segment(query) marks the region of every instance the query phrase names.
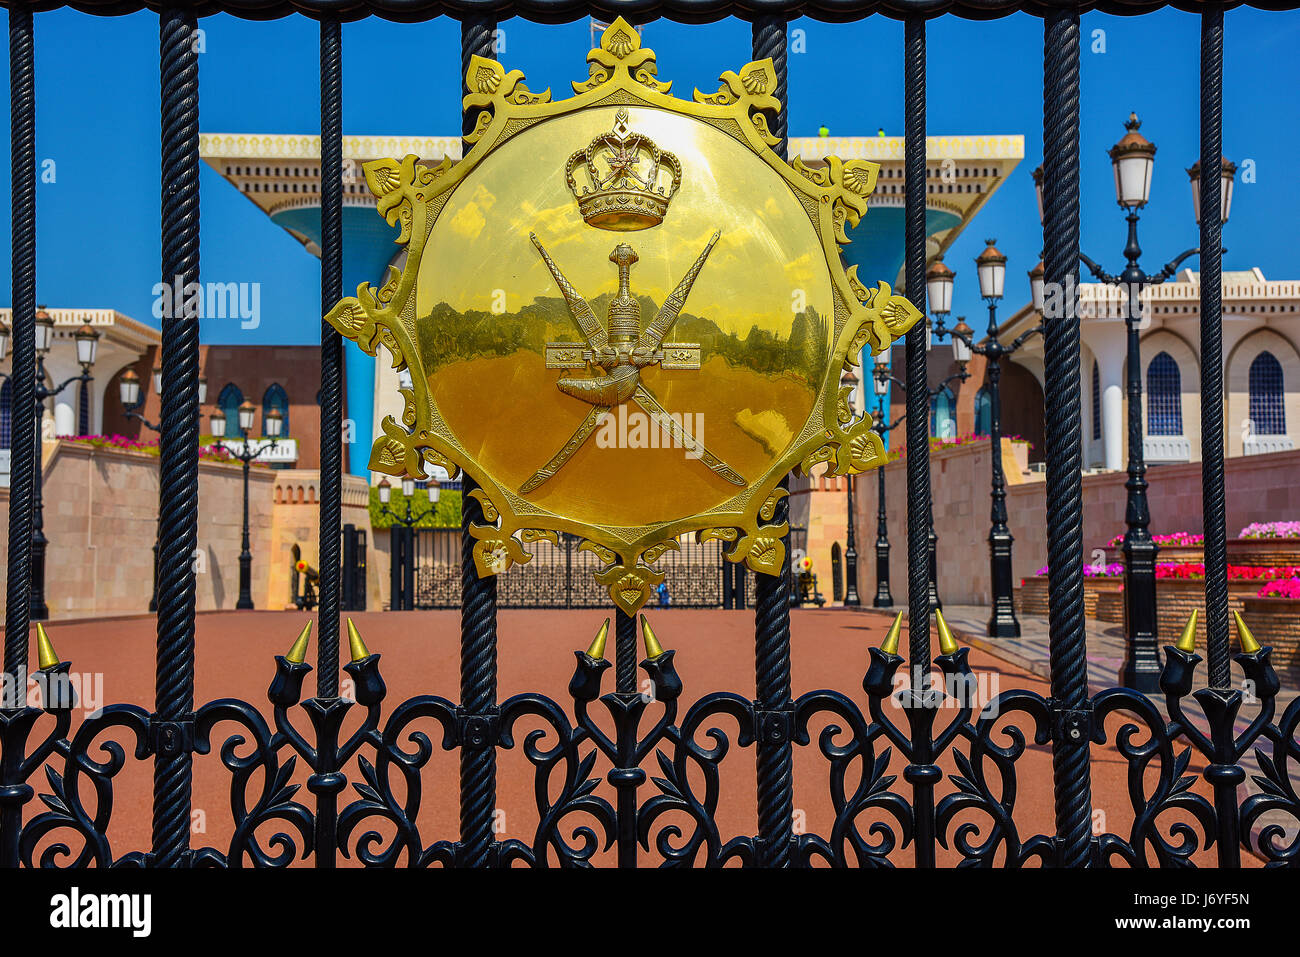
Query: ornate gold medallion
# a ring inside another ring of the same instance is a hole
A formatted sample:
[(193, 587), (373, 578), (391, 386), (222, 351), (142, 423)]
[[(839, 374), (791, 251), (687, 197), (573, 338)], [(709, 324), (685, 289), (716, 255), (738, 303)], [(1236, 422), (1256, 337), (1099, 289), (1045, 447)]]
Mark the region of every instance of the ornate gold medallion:
[(783, 570), (785, 525), (772, 524), (783, 474), (823, 464), (836, 475), (871, 468), (884, 452), (867, 416), (854, 414), (839, 378), (868, 346), (876, 354), (921, 317), (884, 282), (869, 290), (842, 263), (838, 249), (865, 211), (879, 168), (875, 163), (829, 158), (821, 168), (777, 157), (763, 112), (778, 109), (770, 60), (723, 74), (720, 90), (685, 101), (672, 96), (635, 31), (619, 18), (588, 57), (589, 74), (564, 101), (527, 90), (520, 72), (474, 57), (465, 109), (479, 111), (466, 158), (423, 167), (415, 156), (365, 164), (366, 180), (407, 254), (378, 290), (365, 283), (325, 318), (371, 356), (384, 344), (396, 369), (412, 373), (401, 422), (387, 418), (369, 465), (383, 474), (424, 477), (426, 462), (472, 476), (488, 524), (472, 526), (478, 572), (493, 575), (530, 558), (527, 545), (563, 532), (579, 535), (605, 565), (597, 576), (620, 608), (633, 614), (663, 578), (654, 563), (686, 533), (730, 543), (726, 556), (770, 575)]

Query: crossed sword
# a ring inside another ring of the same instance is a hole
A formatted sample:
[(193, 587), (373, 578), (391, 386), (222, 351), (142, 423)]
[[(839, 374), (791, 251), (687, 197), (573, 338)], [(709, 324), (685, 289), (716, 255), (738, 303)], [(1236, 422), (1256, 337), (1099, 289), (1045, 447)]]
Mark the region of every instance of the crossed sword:
[[(704, 465), (734, 485), (745, 486), (745, 480), (728, 465), (683, 429), (639, 379), (639, 367), (657, 363), (663, 368), (699, 369), (699, 345), (671, 344), (664, 348), (663, 341), (676, 322), (693, 284), (719, 237), (716, 231), (699, 256), (643, 332), (631, 354), (611, 356), (607, 333), (599, 322), (590, 306), (561, 272), (534, 234), (530, 237), (560, 289), (571, 316), (588, 346), (581, 361), (557, 360), (557, 367), (582, 367), (593, 361), (608, 371), (624, 365), (638, 365), (636, 385), (629, 398), (641, 408), (654, 423), (667, 432), (684, 448), (696, 454)], [(520, 495), (531, 492), (555, 475), (592, 434), (603, 417), (611, 411), (613, 404), (595, 404), (571, 437), (551, 459), (519, 488)], [(690, 351), (695, 359), (665, 359), (665, 349)], [(561, 343), (547, 346), (548, 354), (555, 350), (569, 351)]]

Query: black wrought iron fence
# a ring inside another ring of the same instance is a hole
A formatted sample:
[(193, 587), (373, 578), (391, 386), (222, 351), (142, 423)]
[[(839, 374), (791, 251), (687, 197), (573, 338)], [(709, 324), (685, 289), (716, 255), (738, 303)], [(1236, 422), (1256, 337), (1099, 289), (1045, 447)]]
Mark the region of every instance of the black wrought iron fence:
[[(1168, 649), (1160, 685), (1166, 714), (1148, 697), (1122, 688), (1089, 695), (1084, 630), (1078, 317), (1070, 308), (1045, 324), (1051, 694), (1006, 690), (996, 698), (997, 719), (954, 697), (970, 666), (940, 620), (938, 655), (931, 654), (927, 550), (930, 495), (923, 327), (908, 332), (908, 632), (904, 658), (897, 630), (869, 656), (862, 702), (838, 690), (792, 697), (788, 576), (757, 576), (755, 622), (756, 696), (709, 692), (683, 711), (673, 656), (647, 631), (644, 670), (653, 696), (638, 688), (636, 622), (620, 613), (614, 629), (615, 692), (600, 697), (605, 637), (577, 656), (569, 708), (539, 693), (496, 699), (498, 584), (462, 560), (460, 702), (423, 694), (386, 711), (378, 657), (351, 635), (353, 700), (339, 696), (342, 350), (337, 334), (322, 326), (320, 612), (315, 696), (302, 701), (307, 636), (275, 661), (268, 718), (254, 704), (229, 698), (196, 705), (192, 552), (197, 544), (198, 316), (185, 313), (164, 319), (156, 699), (152, 707), (113, 703), (73, 727), (67, 668), (42, 640), (37, 672), (45, 691), (40, 708), (26, 705), (36, 433), (34, 416), (14, 417), (4, 669), (14, 696), (0, 712), (0, 862), (7, 866), (336, 866), (342, 853), (369, 865), (581, 865), (611, 846), (621, 867), (653, 858), (670, 865), (888, 864), (906, 856), (919, 866), (935, 866), (941, 847), (972, 865), (1187, 865), (1200, 850), (1233, 867), (1248, 846), (1277, 866), (1300, 862), (1300, 802), (1292, 780), (1300, 702), (1276, 715), (1277, 683), (1268, 656), (1243, 630), (1235, 653), (1229, 631), (1221, 402), (1201, 403), (1209, 686), (1190, 694), (1199, 657), (1186, 640)], [(162, 278), (192, 283), (199, 273), (198, 15), (222, 11), (253, 19), (298, 12), (320, 19), (322, 165), (322, 306), (341, 297), (341, 19), (374, 15), (407, 21), (448, 14), (462, 21), (462, 61), (492, 54), (493, 15), (561, 22), (582, 15), (709, 21), (731, 14), (753, 19), (754, 59), (772, 58), (785, 97), (787, 17), (853, 20), (876, 14), (904, 20), (906, 289), (924, 313), (926, 157), (926, 17), (942, 13), (980, 19), (1025, 10), (1044, 20), (1045, 280), (1075, 291), (1079, 260), (1079, 16), (1086, 8), (1130, 15), (1162, 6), (1145, 0), (1076, 4), (1006, 0), (769, 0), (758, 5), (695, 0), (583, 3), (572, 0), (377, 0), (344, 6), (316, 1), (213, 0), (160, 7)], [(65, 4), (6, 2), (9, 9), (13, 196), (13, 403), (35, 406), (35, 12)], [(1201, 390), (1222, 396), (1220, 313), (1220, 181), (1224, 4), (1184, 0), (1176, 5), (1201, 16)], [(538, 825), (529, 839), (499, 840), (494, 827), (497, 752), (518, 745), (538, 776)], [(232, 838), (220, 847), (193, 847), (190, 826), (193, 762), (215, 750), (231, 777)], [(115, 848), (108, 839), (115, 779), (130, 761), (153, 762), (153, 828), (149, 848)], [(1110, 744), (1130, 766), (1133, 823), (1126, 833), (1093, 833), (1091, 748)], [(829, 721), (840, 730), (816, 735), (816, 749), (828, 763), (833, 821), (821, 834), (794, 831), (793, 756)], [(1055, 823), (1050, 833), (1025, 833), (1017, 814), (1017, 773), (1029, 739), (1051, 746)], [(419, 825), (422, 801), (452, 800), (447, 780), (420, 787), (436, 745), (424, 735), (406, 736), (421, 719), (441, 726), (441, 747), (459, 753), (459, 834), (430, 836)], [(719, 768), (736, 747), (756, 754), (757, 820), (738, 834), (723, 833)], [(1231, 680), (1234, 661), (1252, 684), (1261, 706), (1252, 721), (1238, 728), (1243, 699)], [(1260, 791), (1242, 801), (1243, 755), (1257, 747)], [(77, 9), (108, 15), (140, 8), (133, 0), (80, 0)], [(343, 717), (355, 706), (364, 712), (360, 728), (342, 738)], [(598, 699), (613, 721), (611, 738), (589, 710)], [(465, 497), (464, 522), (482, 521), (477, 501)], [(547, 735), (516, 737), (527, 721), (540, 722)], [(885, 709), (905, 660), (911, 677)], [(1257, 8), (1291, 9), (1291, 0), (1259, 0)], [(784, 113), (768, 121), (784, 148)], [(1280, 815), (1292, 832), (1256, 825)], [(1194, 787), (1193, 754), (1210, 797)], [(592, 774), (597, 759), (610, 769), (603, 783)], [(114, 733), (134, 747), (101, 746)], [(1183, 713), (1190, 697), (1201, 713), (1195, 721)]]

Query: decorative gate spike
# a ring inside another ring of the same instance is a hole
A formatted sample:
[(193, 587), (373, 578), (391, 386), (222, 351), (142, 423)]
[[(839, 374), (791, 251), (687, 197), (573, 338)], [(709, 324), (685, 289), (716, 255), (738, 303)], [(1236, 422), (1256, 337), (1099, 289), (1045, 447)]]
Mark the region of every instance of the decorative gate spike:
[(286, 655), (286, 660), (295, 664), (300, 664), (304, 662), (309, 643), (313, 620), (309, 619)]
[(896, 616), (888, 631), (886, 636), (880, 647), (880, 651), (889, 655), (896, 655), (897, 653), (902, 625), (903, 613), (900, 611)]
[(653, 660), (661, 656), (664, 652), (664, 650), (658, 641), (644, 613), (640, 617), (644, 642), (647, 658)]
[(606, 618), (603, 624), (586, 651), (586, 655), (593, 659), (603, 659), (608, 634), (610, 626), (610, 619)]
[(352, 661), (357, 662), (369, 657), (371, 653), (369, 652), (360, 635), (351, 617), (347, 618), (347, 627), (349, 642), (349, 648)]
[(60, 661), (42, 624), (37, 622), (38, 659), (38, 665), (41, 671), (58, 665)]
[(1190, 653), (1194, 652), (1195, 648), (1195, 638), (1199, 609), (1193, 609), (1188, 619), (1176, 644), (1176, 647), (1183, 652)]
[(1240, 646), (1243, 653), (1248, 654), (1253, 654), (1259, 651), (1261, 647), (1245, 623), (1239, 611), (1234, 610), (1233, 612), (1238, 633)]

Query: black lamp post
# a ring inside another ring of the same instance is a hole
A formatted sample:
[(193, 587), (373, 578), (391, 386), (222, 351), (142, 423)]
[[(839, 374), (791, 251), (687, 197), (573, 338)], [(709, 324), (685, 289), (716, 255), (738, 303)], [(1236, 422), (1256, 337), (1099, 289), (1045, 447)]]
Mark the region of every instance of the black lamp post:
[[(849, 474), (846, 478), (847, 492), (847, 520), (845, 562), (845, 573), (846, 577), (843, 603), (844, 607), (858, 607), (861, 603), (857, 588), (857, 560), (855, 527), (854, 476)], [(846, 371), (841, 379), (841, 386), (855, 391), (859, 381), (857, 376), (851, 371)], [(853, 392), (850, 391), (850, 402), (853, 403)]]
[[(1121, 549), (1125, 557), (1125, 597), (1126, 653), (1118, 678), (1124, 687), (1144, 692), (1156, 692), (1161, 668), (1157, 645), (1156, 565), (1158, 548), (1149, 531), (1150, 519), (1145, 473), (1140, 340), (1142, 325), (1141, 292), (1148, 286), (1159, 285), (1174, 275), (1182, 262), (1200, 250), (1189, 248), (1155, 274), (1147, 275), (1138, 263), (1142, 253), (1137, 234), (1140, 210), (1148, 203), (1156, 147), (1139, 133), (1140, 121), (1134, 112), (1125, 125), (1127, 132), (1109, 152), (1114, 172), (1118, 206), (1125, 209), (1128, 227), (1124, 269), (1118, 276), (1109, 274), (1085, 254), (1079, 257), (1100, 282), (1122, 288), (1126, 294), (1126, 373), (1128, 452), (1126, 492), (1126, 530)], [(1221, 220), (1227, 223), (1236, 167), (1224, 157), (1221, 166), (1222, 197)], [(1200, 220), (1200, 162), (1189, 170), (1196, 220)]]
[[(48, 620), (49, 612), (45, 594), (45, 560), (48, 542), (43, 530), (43, 485), (41, 445), (43, 416), (45, 400), (58, 395), (73, 382), (88, 383), (94, 380), (89, 371), (94, 363), (100, 333), (91, 327), (89, 318), (83, 319), (83, 326), (74, 333), (77, 360), (83, 371), (52, 387), (45, 385), (45, 358), (54, 344), (54, 322), (43, 305), (38, 307), (35, 318), (35, 340), (37, 364), (35, 390), (36, 402), (35, 406), (37, 447), (34, 465), (33, 511), (30, 600), (30, 618), (35, 621)], [(0, 322), (0, 360), (7, 350), (10, 330)], [(0, 373), (6, 379), (11, 377)]]
[(408, 476), (402, 479), (402, 488), (405, 501), (405, 515), (399, 514), (390, 508), (392, 484), (382, 477), (377, 487), (382, 514), (390, 517), (393, 521), (390, 531), (390, 610), (415, 610), (414, 558), (412, 550), (414, 534), (413, 529), (418, 522), (435, 512), (440, 493), (440, 484), (435, 481), (427, 486), (428, 508), (418, 513), (413, 510), (412, 505), (415, 495), (415, 481)]
[(412, 502), (415, 497), (415, 482), (410, 476), (402, 478), (402, 489), (405, 500), (405, 515), (399, 515), (390, 508), (391, 496), (391, 485), (386, 478), (381, 478), (377, 488), (382, 514), (389, 516), (395, 523), (403, 527), (412, 528), (425, 517), (434, 513), (440, 496), (440, 483), (434, 481), (426, 487), (430, 506), (418, 514), (413, 513)]
[[(894, 606), (890, 588), (890, 574), (889, 565), (890, 545), (888, 537), (886, 502), (886, 484), (883, 464), (877, 468), (878, 490), (876, 562), (877, 591), (872, 603), (874, 607), (885, 608)], [(872, 428), (882, 438), (906, 420), (905, 413), (889, 425), (885, 425), (884, 396), (888, 390), (890, 379), (887, 372), (890, 352), (885, 351), (877, 356), (876, 372), (873, 376), (877, 402), (877, 411)], [(886, 370), (884, 377), (878, 373), (882, 369)]]
[[(146, 428), (154, 432), (161, 432), (160, 426), (149, 421), (139, 412), (144, 402), (141, 392), (140, 378), (134, 370), (128, 369), (122, 375), (119, 381), (119, 396), (126, 418), (137, 420)], [(149, 612), (157, 612), (158, 565), (160, 520), (160, 515), (156, 520), (155, 542), (153, 546), (153, 583), (151, 597), (148, 607)], [(161, 396), (161, 369), (155, 366), (152, 373), (152, 382), (155, 393)], [(200, 376), (198, 388), (199, 402), (201, 406), (206, 401), (207, 381), (205, 376)]]
[[(1041, 325), (1025, 332), (1009, 345), (1003, 345), (998, 338), (997, 303), (1003, 297), (1007, 258), (995, 249), (994, 240), (987, 240), (986, 249), (975, 259), (981, 295), (987, 303), (989, 316), (985, 340), (976, 346), (971, 330), (961, 320), (952, 330), (954, 355), (960, 363), (968, 360), (972, 352), (985, 357), (990, 404), (991, 484), (991, 524), (989, 536), (992, 607), (987, 633), (991, 637), (1019, 637), (1021, 630), (1015, 614), (1013, 598), (1012, 551), (1014, 539), (1009, 530), (1006, 506), (1006, 487), (1001, 445), (1000, 370), (1001, 361), (1017, 352), (1029, 337), (1042, 331)], [(941, 338), (949, 332), (940, 325), (934, 331)]]
[[(888, 586), (888, 560), (889, 548), (885, 526), (886, 517), (884, 511), (884, 480), (882, 471), (879, 478), (878, 531), (877, 547), (878, 584), (883, 571), (885, 585), (883, 589), (878, 585), (877, 602), (884, 600), (893, 605)], [(928, 532), (929, 546), (929, 602), (931, 611), (940, 610), (942, 606), (937, 587), (937, 537), (931, 513)], [(875, 371), (876, 391), (882, 402), (889, 384), (893, 383), (906, 394), (908, 385), (890, 374), (888, 365), (878, 357)], [(927, 397), (932, 400), (946, 389), (949, 383), (959, 380), (964, 382), (969, 376), (965, 368), (968, 355), (965, 359), (959, 358), (959, 372), (946, 378), (934, 389), (927, 388)], [(907, 418), (905, 414), (887, 428), (891, 430)], [(883, 426), (878, 425), (875, 429), (883, 435)], [(927, 328), (927, 349), (931, 343)]]
[[(256, 416), (256, 406), (246, 400), (238, 409), (238, 426), (244, 440), (238, 451), (233, 450), (219, 438), (214, 444), (241, 462), (243, 466), (243, 513), (241, 551), (239, 558), (240, 570), (240, 587), (239, 596), (235, 606), (236, 610), (252, 610), (254, 606), (251, 595), (251, 550), (249, 532), (249, 475), (251, 463), (267, 450), (272, 451), (277, 447), (283, 421), (281, 413), (274, 409), (264, 415), (264, 431), (271, 441), (254, 445), (248, 438)], [(210, 416), (212, 433), (216, 436), (224, 435), (226, 427), (225, 412), (219, 409)]]

